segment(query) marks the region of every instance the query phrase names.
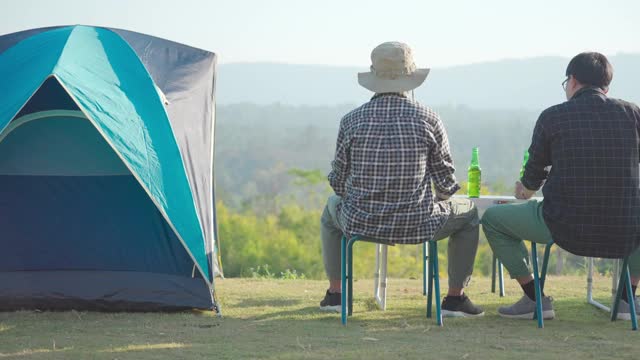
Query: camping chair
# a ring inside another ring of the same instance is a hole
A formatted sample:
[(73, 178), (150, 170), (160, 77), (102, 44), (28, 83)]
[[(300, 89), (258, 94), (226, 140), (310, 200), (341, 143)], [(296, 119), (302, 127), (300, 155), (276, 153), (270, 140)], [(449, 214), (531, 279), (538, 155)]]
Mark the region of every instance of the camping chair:
[[(496, 276), (498, 276), (499, 286), (499, 297), (505, 297), (504, 285), (503, 266), (500, 260), (498, 260), (494, 253), (492, 263), (492, 275), (491, 292), (494, 293), (496, 292)], [(428, 261), (428, 242), (423, 243), (423, 295), (427, 295)]]
[[(533, 267), (534, 282), (536, 297), (536, 317), (539, 329), (544, 327), (542, 312), (542, 300), (541, 295), (544, 287), (550, 251), (553, 241), (546, 245), (545, 250), (542, 267), (540, 276), (538, 269), (538, 262), (536, 246), (536, 242), (531, 242), (531, 255)], [(613, 305), (611, 316), (611, 321), (615, 321), (618, 313), (620, 300), (621, 300), (623, 286), (626, 285), (627, 295), (629, 302), (630, 311), (632, 326), (632, 330), (638, 330), (637, 319), (635, 311), (635, 302), (632, 291), (628, 263), (628, 256), (624, 258), (616, 294)]]
[[(344, 326), (347, 322), (347, 316), (352, 316), (353, 304), (353, 245), (358, 241), (370, 242), (384, 245), (395, 246), (395, 244), (384, 240), (368, 238), (360, 235), (354, 235), (349, 239), (345, 236), (342, 237), (341, 244), (341, 292), (341, 321)], [(422, 285), (426, 287), (426, 278), (428, 272), (428, 294), (426, 314), (427, 319), (432, 317), (432, 302), (435, 300), (436, 314), (436, 319), (439, 326), (443, 325), (440, 300), (439, 272), (437, 252), (437, 244), (435, 240), (428, 240), (423, 247), (424, 265), (423, 273), (425, 277)], [(435, 299), (432, 295), (435, 290)], [(428, 263), (430, 269), (426, 269)], [(428, 261), (430, 257), (433, 261)], [(427, 292), (424, 288), (422, 292)], [(427, 255), (427, 248), (429, 253)]]
[[(498, 277), (499, 289), (499, 297), (505, 297), (504, 282), (504, 277), (503, 266), (500, 260), (494, 254), (492, 261), (492, 273), (491, 292), (494, 293), (496, 292), (496, 277)], [(428, 242), (425, 242), (423, 246), (423, 295), (427, 295), (427, 283), (428, 269), (427, 271), (428, 263)]]
[(496, 292), (496, 277), (498, 277), (499, 289), (499, 297), (505, 297), (504, 283), (503, 266), (500, 260), (493, 253), (492, 264), (492, 273), (491, 292), (494, 293)]

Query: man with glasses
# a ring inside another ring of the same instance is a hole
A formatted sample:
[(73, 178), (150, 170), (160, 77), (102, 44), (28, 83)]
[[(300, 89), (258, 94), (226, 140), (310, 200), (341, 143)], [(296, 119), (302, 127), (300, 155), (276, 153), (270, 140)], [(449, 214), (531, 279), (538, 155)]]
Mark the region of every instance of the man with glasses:
[[(516, 182), (515, 197), (519, 199), (530, 199), (534, 193), (544, 185), (544, 202), (532, 200), (526, 203), (500, 206), (488, 209), (482, 218), (483, 229), (492, 249), (524, 291), (524, 296), (512, 306), (499, 308), (498, 312), (502, 317), (532, 319), (535, 313), (535, 289), (524, 239), (543, 244), (553, 241), (571, 253), (583, 256), (614, 258), (621, 258), (633, 252), (640, 243), (640, 206), (639, 175), (640, 109), (635, 104), (606, 97), (614, 70), (604, 55), (592, 51), (574, 56), (566, 70), (567, 79), (561, 83), (568, 101), (551, 107), (542, 112), (536, 123), (529, 151), (529, 158), (522, 178)], [(629, 260), (633, 295), (640, 279), (640, 251), (634, 251)], [(554, 317), (552, 298), (543, 295), (543, 318), (549, 319)], [(627, 295), (623, 292), (618, 318), (629, 320), (630, 312)], [(636, 301), (636, 312), (640, 312)]]

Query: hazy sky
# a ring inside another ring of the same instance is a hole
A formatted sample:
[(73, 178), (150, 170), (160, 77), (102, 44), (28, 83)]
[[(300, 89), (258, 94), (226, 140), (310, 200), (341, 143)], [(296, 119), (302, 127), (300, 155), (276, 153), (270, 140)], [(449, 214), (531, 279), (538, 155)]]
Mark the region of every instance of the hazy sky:
[(383, 1), (377, 0), (173, 0), (0, 0), (0, 34), (44, 26), (67, 24), (86, 24), (122, 28), (170, 39), (219, 53), (221, 62), (283, 62), (288, 63), (368, 66), (370, 50), (378, 43), (391, 40), (404, 41), (413, 47), (418, 65), (440, 67), (502, 59), (554, 55), (569, 57), (585, 50), (594, 50), (610, 55), (622, 52), (640, 52), (640, 22), (637, 15), (640, 11), (640, 0), (542, 0), (534, 1), (500, 0)]

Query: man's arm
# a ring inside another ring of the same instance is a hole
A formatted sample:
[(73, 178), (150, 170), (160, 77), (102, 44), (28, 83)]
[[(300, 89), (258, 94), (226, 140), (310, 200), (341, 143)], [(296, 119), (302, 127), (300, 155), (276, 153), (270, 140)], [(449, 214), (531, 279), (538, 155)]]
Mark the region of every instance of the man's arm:
[(460, 187), (457, 182), (454, 174), (455, 170), (451, 154), (447, 135), (441, 120), (437, 118), (434, 125), (432, 135), (433, 133), (434, 146), (429, 153), (428, 168), (432, 177), (437, 197), (441, 199), (447, 199), (457, 191)]
[[(524, 173), (520, 181), (523, 186), (525, 191), (519, 191), (527, 197), (524, 198), (530, 198), (535, 192), (541, 188), (549, 173), (545, 168), (551, 164), (551, 151), (549, 134), (545, 131), (544, 122), (546, 116), (544, 111), (538, 119), (533, 132), (532, 141), (529, 150), (529, 158), (525, 166)], [(518, 185), (516, 185), (516, 197), (518, 197)]]
[(341, 121), (337, 139), (335, 157), (331, 164), (332, 165), (332, 169), (328, 177), (329, 182), (336, 195), (340, 196), (344, 196), (345, 190), (345, 185), (349, 168), (349, 146), (350, 140), (347, 131), (344, 118)]

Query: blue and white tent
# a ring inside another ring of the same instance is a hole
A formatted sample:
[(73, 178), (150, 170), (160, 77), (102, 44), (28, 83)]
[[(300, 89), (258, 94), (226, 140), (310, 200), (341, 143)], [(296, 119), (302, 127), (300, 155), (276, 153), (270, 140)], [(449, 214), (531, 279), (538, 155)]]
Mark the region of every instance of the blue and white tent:
[(215, 54), (166, 40), (124, 30), (83, 26), (64, 26), (31, 30), (0, 36), (0, 203), (0, 309), (44, 308), (49, 309), (164, 310), (192, 308), (217, 309), (213, 284), (215, 276), (221, 274), (217, 254), (213, 179)]

